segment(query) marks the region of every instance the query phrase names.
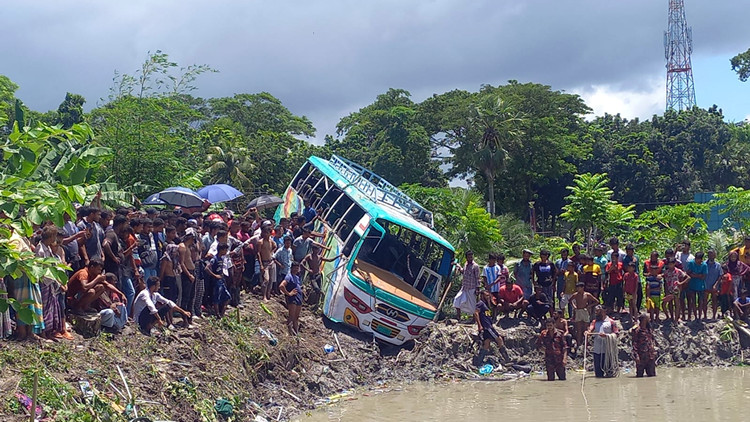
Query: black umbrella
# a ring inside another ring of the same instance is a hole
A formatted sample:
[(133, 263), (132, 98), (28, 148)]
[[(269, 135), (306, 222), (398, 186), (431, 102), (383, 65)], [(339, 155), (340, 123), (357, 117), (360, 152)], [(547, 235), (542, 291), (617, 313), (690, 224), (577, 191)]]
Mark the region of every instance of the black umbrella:
[(142, 205), (168, 205), (167, 203), (159, 198), (159, 193), (155, 193), (146, 198), (142, 203)]
[(254, 199), (248, 204), (247, 208), (256, 208), (260, 210), (280, 205), (284, 202), (282, 199), (274, 195), (263, 195)]

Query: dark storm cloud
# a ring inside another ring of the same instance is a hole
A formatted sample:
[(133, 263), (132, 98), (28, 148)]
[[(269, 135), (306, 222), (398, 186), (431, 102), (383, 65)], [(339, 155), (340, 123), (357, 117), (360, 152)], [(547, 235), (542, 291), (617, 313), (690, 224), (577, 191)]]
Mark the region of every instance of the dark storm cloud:
[[(99, 98), (106, 97), (114, 69), (132, 73), (150, 50), (162, 49), (181, 64), (207, 63), (221, 72), (200, 78), (198, 95), (220, 96), (243, 92), (268, 91), (282, 99), (293, 112), (310, 116), (322, 134), (330, 133), (341, 116), (371, 102), (375, 96), (391, 87), (407, 88), (418, 99), (455, 88), (476, 89), (483, 83), (499, 84), (512, 79), (550, 84), (557, 89), (584, 89), (604, 85), (614, 90), (637, 92), (654, 89), (650, 81), (664, 73), (662, 33), (667, 23), (667, 0), (433, 1), (326, 1), (247, 2), (147, 1), (112, 2), (84, 1), (17, 3), (3, 18), (2, 34), (6, 50), (0, 71), (22, 86), (18, 94), (32, 109), (55, 109), (67, 91), (82, 93), (93, 106)], [(750, 0), (718, 2), (687, 0), (687, 15), (695, 36), (695, 55), (730, 56), (747, 48), (745, 24), (750, 11)]]

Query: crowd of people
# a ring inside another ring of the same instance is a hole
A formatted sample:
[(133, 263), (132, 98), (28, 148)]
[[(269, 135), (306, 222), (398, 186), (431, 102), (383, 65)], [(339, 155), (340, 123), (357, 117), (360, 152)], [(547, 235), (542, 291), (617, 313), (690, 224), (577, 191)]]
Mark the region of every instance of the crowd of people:
[(325, 246), (315, 241), (310, 222), (316, 218), (315, 211), (308, 206), (303, 213), (275, 221), (261, 218), (256, 209), (250, 207), (244, 215), (235, 215), (229, 210), (208, 213), (181, 209), (159, 211), (153, 208), (140, 211), (129, 208), (110, 210), (91, 205), (78, 207), (75, 220), (66, 215), (62, 227), (47, 221), (35, 228), (34, 235), (28, 238), (12, 228), (9, 243), (17, 251), (34, 253), (39, 257), (57, 260), (69, 267), (67, 284), (46, 275), (36, 284), (25, 274), (15, 278), (6, 276), (1, 287), (18, 305), (0, 313), (0, 329), (3, 338), (13, 337), (19, 340), (62, 341), (73, 338), (66, 323), (69, 315), (100, 317), (102, 330), (119, 334), (130, 322), (145, 335), (152, 335), (154, 329), (161, 327), (175, 329), (175, 325), (191, 328), (196, 320), (210, 316), (223, 317), (229, 306), (239, 307), (242, 291), (254, 292), (267, 301), (277, 295), (283, 295), (289, 311), (286, 323), (290, 334), (296, 335), (299, 329), (299, 316), (303, 298), (301, 278), (307, 270), (315, 288), (320, 289), (318, 275)]
[(545, 350), (548, 378), (553, 379), (556, 374), (564, 380), (564, 367), (568, 353), (577, 353), (586, 343), (587, 335), (592, 335), (594, 368), (597, 376), (606, 376), (608, 342), (617, 335), (616, 319), (629, 318), (633, 325), (633, 355), (638, 375), (655, 375), (656, 348), (650, 326), (663, 320), (673, 322), (709, 319), (709, 308), (713, 319), (728, 316), (747, 321), (750, 316), (750, 237), (745, 237), (743, 245), (730, 251), (723, 262), (718, 260), (716, 250), (692, 253), (690, 240), (686, 240), (672, 249), (666, 249), (662, 258), (658, 251), (652, 251), (647, 259), (641, 260), (635, 253), (634, 245), (628, 244), (623, 251), (617, 238), (610, 239), (608, 249), (603, 245), (594, 245), (593, 255), (583, 254), (579, 244), (572, 245), (572, 253), (566, 248), (559, 250), (559, 257), (554, 261), (549, 250), (540, 249), (538, 261), (532, 262), (533, 251), (523, 250), (521, 260), (511, 269), (506, 266), (504, 254), (489, 254), (484, 268), (476, 262), (472, 251), (466, 252), (466, 264), (456, 266), (462, 277), (462, 285), (453, 302), (459, 321), (462, 313), (473, 314), (484, 343), (481, 354), (486, 354), (492, 341), (504, 350), (502, 339), (493, 326), (500, 317), (528, 318), (544, 328), (537, 344)]

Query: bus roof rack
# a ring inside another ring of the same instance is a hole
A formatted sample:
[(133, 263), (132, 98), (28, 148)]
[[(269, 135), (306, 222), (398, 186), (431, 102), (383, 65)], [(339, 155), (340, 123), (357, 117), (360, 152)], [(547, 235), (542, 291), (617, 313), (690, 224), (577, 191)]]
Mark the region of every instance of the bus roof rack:
[(328, 163), (334, 168), (355, 187), (373, 201), (390, 205), (402, 210), (420, 222), (434, 229), (433, 214), (383, 178), (369, 170), (349, 160), (334, 154)]

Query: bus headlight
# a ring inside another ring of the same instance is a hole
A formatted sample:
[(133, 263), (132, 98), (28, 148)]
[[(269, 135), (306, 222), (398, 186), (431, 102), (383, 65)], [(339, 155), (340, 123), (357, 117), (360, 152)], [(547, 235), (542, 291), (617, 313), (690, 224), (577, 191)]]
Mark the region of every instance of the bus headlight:
[(364, 302), (355, 295), (347, 288), (345, 286), (344, 291), (344, 295), (347, 302), (357, 309), (360, 313), (365, 314), (372, 312), (372, 309)]

